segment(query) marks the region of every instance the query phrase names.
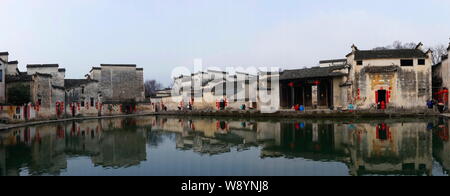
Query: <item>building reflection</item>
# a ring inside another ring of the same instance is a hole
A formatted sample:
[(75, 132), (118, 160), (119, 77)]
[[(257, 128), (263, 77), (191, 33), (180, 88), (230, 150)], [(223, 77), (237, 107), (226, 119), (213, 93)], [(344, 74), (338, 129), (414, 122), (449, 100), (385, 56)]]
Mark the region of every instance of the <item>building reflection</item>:
[(27, 172), (31, 175), (58, 175), (63, 171), (67, 169), (67, 159), (75, 157), (90, 157), (92, 163), (96, 166), (117, 168), (137, 165), (146, 160), (146, 136), (148, 127), (146, 127), (145, 123), (136, 119), (111, 119), (109, 120), (99, 120), (64, 123), (16, 129), (6, 133), (0, 133), (0, 175), (19, 175), (23, 172)]
[(313, 161), (346, 163), (350, 175), (432, 175), (434, 160), (438, 161), (447, 174), (450, 167), (449, 123), (447, 119), (411, 121), (401, 120), (371, 121), (354, 123), (350, 122), (316, 121), (311, 120), (297, 121), (286, 120), (278, 121), (245, 121), (214, 119), (201, 119), (153, 117), (137, 117), (126, 119), (110, 119), (63, 123), (16, 129), (6, 132), (0, 132), (0, 175), (59, 175), (68, 168), (68, 159), (76, 157), (88, 157), (94, 166), (109, 168), (121, 168), (139, 165), (147, 159), (148, 148), (158, 148), (167, 139), (173, 140), (176, 149), (182, 151), (191, 151), (203, 155), (214, 156), (235, 151), (243, 151), (251, 149), (259, 149), (261, 159), (282, 158), (290, 159), (299, 158)]
[(439, 162), (442, 167), (444, 171), (444, 173), (449, 174), (450, 168), (450, 156), (449, 125), (449, 120), (448, 120), (444, 118), (440, 118), (438, 123), (435, 128), (434, 126), (433, 137), (433, 155), (436, 161)]

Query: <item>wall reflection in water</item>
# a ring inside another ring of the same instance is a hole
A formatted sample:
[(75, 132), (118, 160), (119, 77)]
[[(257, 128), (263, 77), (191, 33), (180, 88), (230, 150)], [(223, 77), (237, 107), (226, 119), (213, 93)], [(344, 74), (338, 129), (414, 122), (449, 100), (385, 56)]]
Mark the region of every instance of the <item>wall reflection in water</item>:
[(192, 152), (208, 157), (215, 157), (233, 153), (241, 153), (255, 148), (260, 161), (269, 159), (302, 160), (314, 161), (318, 163), (337, 162), (347, 165), (347, 175), (423, 175), (448, 174), (450, 163), (449, 123), (446, 119), (361, 121), (356, 122), (271, 120), (266, 121), (213, 119), (197, 119), (150, 117), (122, 118), (63, 123), (22, 128), (0, 133), (0, 175), (59, 175), (68, 169), (68, 162), (77, 157), (88, 157), (93, 167), (116, 170), (148, 164), (148, 159), (159, 159), (151, 156), (152, 148), (162, 148), (167, 141), (179, 152)]

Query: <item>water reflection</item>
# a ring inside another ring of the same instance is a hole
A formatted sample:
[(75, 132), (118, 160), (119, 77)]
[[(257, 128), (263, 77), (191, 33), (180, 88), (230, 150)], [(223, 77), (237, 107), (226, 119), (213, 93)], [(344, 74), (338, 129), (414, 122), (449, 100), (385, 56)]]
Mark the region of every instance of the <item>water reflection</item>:
[[(112, 175), (116, 174), (135, 175), (299, 175), (447, 175), (450, 167), (449, 123), (447, 119), (362, 121), (355, 122), (274, 120), (266, 121), (217, 119), (201, 119), (145, 117), (95, 120), (63, 123), (15, 129), (5, 132), (0, 132), (0, 175)], [(308, 169), (315, 168), (315, 172)]]

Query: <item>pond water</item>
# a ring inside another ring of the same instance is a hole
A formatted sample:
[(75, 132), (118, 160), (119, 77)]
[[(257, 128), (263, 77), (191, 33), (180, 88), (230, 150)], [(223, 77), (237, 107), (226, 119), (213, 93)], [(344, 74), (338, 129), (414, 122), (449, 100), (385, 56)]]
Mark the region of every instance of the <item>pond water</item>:
[(123, 175), (166, 176), (317, 176), (400, 175), (447, 175), (450, 168), (449, 121), (443, 118), (429, 119), (350, 120), (335, 121), (331, 120), (271, 119), (262, 120), (246, 119), (211, 119), (176, 117), (163, 117), (148, 116), (142, 117), (79, 121), (26, 127), (0, 132), (0, 176), (51, 175), (74, 176), (119, 176)]

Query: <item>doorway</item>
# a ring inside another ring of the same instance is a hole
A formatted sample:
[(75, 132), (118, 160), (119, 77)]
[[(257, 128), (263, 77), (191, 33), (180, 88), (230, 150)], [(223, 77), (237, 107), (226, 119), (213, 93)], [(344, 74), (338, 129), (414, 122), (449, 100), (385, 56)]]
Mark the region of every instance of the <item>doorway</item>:
[(377, 100), (378, 109), (384, 109), (386, 108), (387, 100), (387, 91), (385, 90), (378, 90), (376, 93), (376, 98), (377, 96), (376, 102)]

